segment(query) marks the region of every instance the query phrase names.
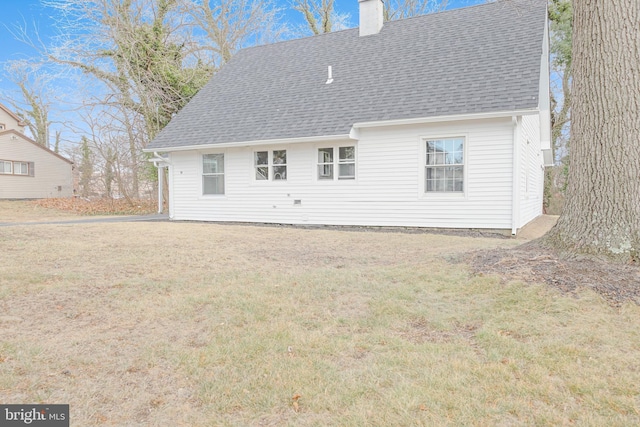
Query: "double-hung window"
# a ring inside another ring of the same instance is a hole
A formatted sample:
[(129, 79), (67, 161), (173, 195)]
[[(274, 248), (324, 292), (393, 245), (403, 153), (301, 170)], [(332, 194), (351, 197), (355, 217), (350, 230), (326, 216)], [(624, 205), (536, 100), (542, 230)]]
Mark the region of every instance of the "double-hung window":
[(460, 193), (464, 192), (464, 147), (465, 141), (463, 137), (458, 137), (454, 138), (432, 139), (426, 140), (425, 193)]
[(29, 175), (29, 166), (27, 162), (13, 162), (13, 173), (16, 175)]
[(254, 153), (255, 180), (266, 180), (283, 181), (287, 179), (287, 155), (286, 150), (272, 150), (270, 151), (258, 151)]
[(342, 147), (318, 148), (318, 180), (334, 180), (337, 168), (337, 179), (355, 179), (355, 146), (346, 146)]
[(0, 160), (0, 174), (12, 174), (13, 172), (12, 164), (14, 164), (10, 161), (8, 161)]
[(203, 195), (221, 195), (225, 194), (224, 171), (224, 154), (203, 154)]

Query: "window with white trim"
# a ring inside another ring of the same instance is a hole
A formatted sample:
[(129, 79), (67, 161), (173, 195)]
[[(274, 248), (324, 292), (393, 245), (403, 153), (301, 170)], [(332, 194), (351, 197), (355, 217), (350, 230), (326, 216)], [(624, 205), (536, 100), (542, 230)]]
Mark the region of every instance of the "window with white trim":
[(0, 131), (4, 130), (5, 129), (5, 125), (1, 123), (0, 124)]
[(345, 146), (339, 147), (319, 148), (317, 161), (318, 177), (319, 180), (334, 180), (336, 176), (335, 172), (337, 168), (337, 179), (355, 179), (355, 161), (356, 159), (355, 146)]
[(203, 160), (203, 195), (221, 195), (225, 194), (224, 171), (224, 154), (205, 154), (202, 156)]
[(287, 179), (287, 155), (286, 150), (269, 150), (267, 151), (258, 151), (254, 152), (254, 158), (255, 180), (264, 180), (283, 181)]
[(464, 192), (464, 148), (465, 140), (462, 136), (453, 138), (431, 139), (425, 140), (426, 152), (425, 179), (425, 193), (460, 193)]

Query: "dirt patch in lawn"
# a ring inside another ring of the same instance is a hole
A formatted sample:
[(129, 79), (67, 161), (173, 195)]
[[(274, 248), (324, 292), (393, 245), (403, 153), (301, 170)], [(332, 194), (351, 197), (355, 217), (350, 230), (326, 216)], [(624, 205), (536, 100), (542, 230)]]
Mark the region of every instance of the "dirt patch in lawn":
[(583, 289), (591, 289), (604, 298), (611, 306), (618, 307), (628, 300), (640, 305), (640, 266), (629, 264), (617, 264), (593, 257), (564, 255), (541, 245), (536, 241), (531, 241), (515, 248), (484, 250), (470, 252), (463, 261), (468, 262), (474, 274), (497, 274), (506, 280), (521, 280), (527, 282), (545, 283), (565, 293), (576, 295)]

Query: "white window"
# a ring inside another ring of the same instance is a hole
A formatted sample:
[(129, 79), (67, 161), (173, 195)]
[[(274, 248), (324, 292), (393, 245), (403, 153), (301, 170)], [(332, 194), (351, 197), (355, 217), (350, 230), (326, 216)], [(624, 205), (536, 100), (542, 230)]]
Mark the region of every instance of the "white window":
[(4, 124), (0, 124), (0, 131), (1, 131), (5, 129), (5, 125)]
[(29, 175), (29, 168), (28, 163), (24, 162), (13, 162), (13, 170), (15, 175)]
[(224, 171), (224, 154), (205, 154), (203, 157), (203, 195), (220, 195), (225, 194)]
[(334, 172), (337, 167), (337, 179), (355, 179), (355, 146), (346, 146), (342, 147), (318, 148), (318, 180), (333, 180), (335, 176)]
[(318, 179), (325, 180), (334, 180), (334, 148), (319, 148), (318, 151)]
[(13, 172), (12, 165), (12, 161), (8, 161), (0, 160), (0, 174), (12, 174)]
[(254, 153), (255, 180), (287, 180), (287, 155), (286, 150), (273, 150), (271, 151), (258, 151)]
[(464, 138), (460, 137), (454, 138), (432, 139), (426, 140), (425, 192), (430, 193), (460, 193), (464, 191)]

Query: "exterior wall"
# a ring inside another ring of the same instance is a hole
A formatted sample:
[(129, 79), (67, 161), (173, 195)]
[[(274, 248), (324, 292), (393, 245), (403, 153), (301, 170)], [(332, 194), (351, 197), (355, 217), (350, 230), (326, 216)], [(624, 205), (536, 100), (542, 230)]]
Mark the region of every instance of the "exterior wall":
[(7, 112), (4, 108), (0, 107), (0, 125), (3, 125), (4, 129), (0, 129), (0, 132), (13, 129), (22, 132), (24, 129), (24, 127), (18, 125), (18, 123), (14, 117)]
[[(510, 118), (416, 125), (360, 129), (356, 146), (356, 180), (326, 182), (317, 180), (317, 149), (332, 146), (326, 143), (316, 144), (306, 143), (271, 146), (227, 148), (217, 150), (174, 152), (170, 153), (170, 216), (177, 220), (239, 221), (272, 223), (469, 228), (512, 229), (513, 125)], [(425, 139), (450, 136), (465, 136), (465, 194), (425, 194)], [(287, 182), (254, 181), (253, 151), (287, 149)], [(202, 156), (206, 153), (225, 153), (225, 195), (202, 196)], [(336, 144), (350, 145), (345, 141), (336, 141)]]
[(520, 210), (518, 227), (521, 227), (543, 213), (542, 211), (544, 184), (544, 161), (541, 150), (540, 129), (540, 118), (536, 115), (522, 117), (522, 129), (520, 137), (520, 164), (519, 168), (520, 178), (519, 182), (520, 192), (520, 197), (519, 206)]
[(0, 134), (0, 160), (34, 162), (34, 176), (10, 175), (0, 174), (0, 199), (22, 199), (58, 197), (69, 197), (73, 195), (72, 174), (72, 164), (44, 148), (12, 132)]

